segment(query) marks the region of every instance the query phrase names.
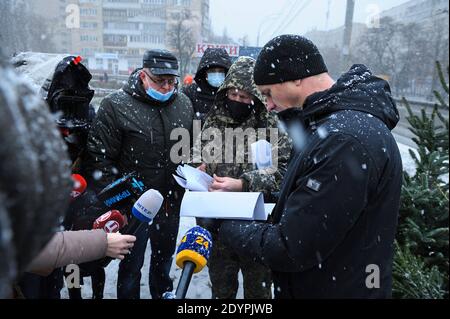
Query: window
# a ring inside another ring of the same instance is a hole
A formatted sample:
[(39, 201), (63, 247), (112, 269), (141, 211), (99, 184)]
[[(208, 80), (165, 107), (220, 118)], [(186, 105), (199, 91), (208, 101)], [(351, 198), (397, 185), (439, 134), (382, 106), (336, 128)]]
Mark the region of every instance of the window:
[(81, 8), (80, 11), (80, 15), (83, 16), (93, 16), (97, 15), (97, 9), (93, 8)]
[(94, 22), (81, 22), (80, 25), (81, 28), (84, 29), (96, 29), (98, 27), (98, 23)]
[(97, 36), (89, 35), (80, 35), (80, 41), (85, 42), (87, 42), (98, 41), (98, 37)]

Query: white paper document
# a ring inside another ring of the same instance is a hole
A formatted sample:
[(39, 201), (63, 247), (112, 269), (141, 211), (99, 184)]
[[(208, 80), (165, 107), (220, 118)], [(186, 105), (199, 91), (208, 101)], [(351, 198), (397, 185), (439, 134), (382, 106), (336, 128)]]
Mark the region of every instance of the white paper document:
[(198, 192), (186, 191), (181, 204), (181, 209), (180, 216), (193, 217), (227, 219), (256, 220), (263, 221), (267, 220), (268, 216), (274, 208), (275, 204), (264, 204), (263, 198), (263, 194), (259, 192)]
[(185, 164), (178, 166), (176, 172), (178, 176), (173, 174), (173, 176), (179, 185), (188, 190), (195, 191), (208, 192), (208, 187), (212, 184), (213, 180), (211, 176), (204, 172), (191, 166)]

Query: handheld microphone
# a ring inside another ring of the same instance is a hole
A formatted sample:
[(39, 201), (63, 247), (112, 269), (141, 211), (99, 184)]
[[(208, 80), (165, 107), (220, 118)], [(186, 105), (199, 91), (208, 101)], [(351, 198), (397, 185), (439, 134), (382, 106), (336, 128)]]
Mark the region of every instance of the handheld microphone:
[(119, 231), (124, 225), (125, 223), (125, 219), (123, 215), (117, 210), (112, 210), (102, 215), (94, 221), (92, 229), (102, 229), (107, 233), (115, 233)]
[(151, 223), (153, 219), (161, 208), (164, 199), (162, 195), (157, 191), (153, 189), (150, 189), (140, 196), (138, 200), (134, 203), (128, 225), (122, 233), (127, 234), (135, 235), (142, 225)]
[(96, 195), (98, 199), (104, 207), (111, 209), (116, 209), (122, 211), (129, 209), (133, 205), (134, 201), (140, 197), (146, 190), (144, 183), (140, 179), (135, 172), (133, 172), (117, 180), (105, 187), (101, 192)]
[[(142, 225), (147, 225), (151, 222), (158, 212), (163, 202), (163, 196), (157, 191), (153, 189), (150, 189), (140, 196), (133, 206), (131, 215), (127, 226), (123, 230), (123, 234), (135, 235), (138, 231)], [(113, 258), (105, 257), (102, 263), (102, 267), (106, 267)]]
[(81, 175), (77, 174), (72, 174), (71, 177), (74, 183), (73, 188), (71, 192), (71, 198), (74, 199), (81, 195), (86, 189), (87, 187), (87, 183), (86, 181)]
[(197, 225), (189, 230), (182, 239), (180, 244), (177, 250), (176, 261), (177, 266), (183, 269), (175, 295), (175, 299), (185, 299), (190, 282), (193, 274), (201, 271), (206, 265), (209, 258), (212, 245), (211, 233), (205, 229)]

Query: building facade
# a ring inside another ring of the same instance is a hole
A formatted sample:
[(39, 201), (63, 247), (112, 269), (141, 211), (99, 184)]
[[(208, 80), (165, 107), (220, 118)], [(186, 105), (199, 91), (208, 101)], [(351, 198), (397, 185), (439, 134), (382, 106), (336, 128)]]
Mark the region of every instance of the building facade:
[(191, 18), (189, 24), (193, 29), (196, 42), (200, 42), (209, 37), (210, 28), (209, 7), (209, 0), (33, 0), (34, 11), (51, 23), (52, 39), (58, 53), (68, 53), (82, 55), (87, 61), (89, 68), (94, 72), (106, 72), (114, 74), (126, 74), (142, 65), (142, 56), (146, 49), (173, 49), (169, 40), (169, 36), (174, 20), (178, 19), (182, 11), (189, 11)]

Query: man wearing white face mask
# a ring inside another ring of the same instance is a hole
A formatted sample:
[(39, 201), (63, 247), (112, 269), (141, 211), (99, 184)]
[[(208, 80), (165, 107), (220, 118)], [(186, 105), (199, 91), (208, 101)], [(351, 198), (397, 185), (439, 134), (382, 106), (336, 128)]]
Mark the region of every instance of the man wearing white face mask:
[[(151, 226), (141, 228), (136, 235), (137, 239), (132, 252), (119, 266), (117, 294), (120, 299), (138, 299), (140, 295), (140, 283), (141, 273), (147, 241), (150, 236), (152, 251), (149, 280), (151, 296), (155, 299), (160, 298), (163, 293), (173, 289), (169, 273), (172, 257), (175, 247), (179, 221), (179, 208), (184, 190), (179, 187), (171, 176), (179, 163), (173, 163), (170, 159), (170, 150), (177, 141), (169, 139), (172, 129), (182, 127), (192, 131), (193, 111), (191, 102), (186, 96), (178, 91), (178, 61), (174, 55), (164, 50), (150, 50), (144, 54), (143, 67), (135, 70), (123, 88), (108, 96), (103, 100), (89, 135), (87, 144), (88, 158), (89, 185), (95, 185), (98, 190), (122, 176), (133, 171), (138, 173), (147, 187), (158, 189), (166, 200)], [(101, 179), (95, 179), (93, 175), (97, 177), (101, 171)]]
[(187, 95), (192, 102), (195, 114), (195, 119), (201, 120), (203, 124), (207, 114), (213, 105), (218, 89), (223, 82), (228, 71), (232, 63), (231, 59), (225, 49), (221, 48), (208, 48), (201, 59), (194, 79), (196, 81), (182, 90)]

